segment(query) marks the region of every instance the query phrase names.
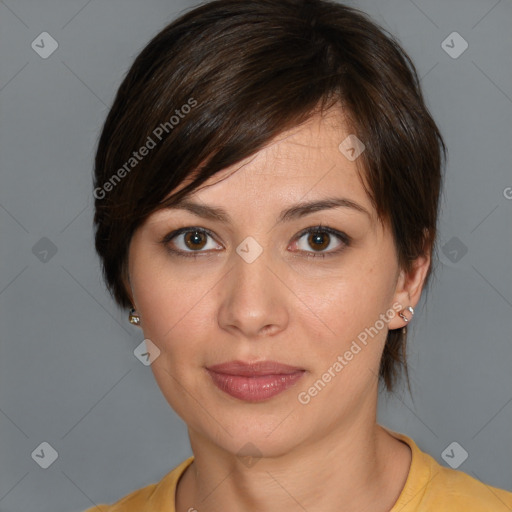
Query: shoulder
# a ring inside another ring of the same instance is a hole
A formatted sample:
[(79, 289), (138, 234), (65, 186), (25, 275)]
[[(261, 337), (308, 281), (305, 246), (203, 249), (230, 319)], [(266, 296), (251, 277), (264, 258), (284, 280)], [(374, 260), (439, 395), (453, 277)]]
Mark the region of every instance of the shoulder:
[(434, 461), (439, 470), (433, 474), (432, 480), (423, 500), (425, 508), (451, 505), (449, 509), (454, 511), (462, 510), (469, 512), (492, 511), (497, 512), (501, 511), (506, 512), (512, 511), (512, 493), (489, 485), (461, 471), (443, 467)]
[(434, 510), (438, 512), (512, 512), (512, 493), (508, 491), (491, 486), (461, 471), (442, 466), (430, 455), (420, 450), (412, 439), (403, 434), (387, 430), (395, 437), (408, 444), (411, 449), (412, 457), (410, 471), (403, 490), (391, 512), (425, 512)]
[(83, 512), (175, 512), (175, 494), (177, 482), (186, 469), (193, 461), (195, 457), (189, 457), (164, 476), (159, 482), (147, 485), (130, 493), (111, 505), (101, 504), (92, 507)]
[(100, 504), (86, 510), (85, 512), (130, 512), (151, 510), (148, 506), (149, 498), (152, 494), (157, 484), (151, 484), (147, 486), (133, 491), (116, 502), (110, 505), (104, 504)]

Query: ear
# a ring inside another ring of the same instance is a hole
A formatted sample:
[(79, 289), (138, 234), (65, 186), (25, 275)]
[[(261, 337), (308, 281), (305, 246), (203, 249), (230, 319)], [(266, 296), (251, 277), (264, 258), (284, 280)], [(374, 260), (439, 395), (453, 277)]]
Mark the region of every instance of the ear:
[[(415, 308), (420, 299), (421, 294), (425, 281), (427, 273), (431, 263), (430, 254), (424, 254), (416, 259), (412, 264), (411, 269), (408, 273), (403, 269), (399, 272), (393, 300), (393, 310), (398, 303), (400, 306), (397, 312), (401, 311), (409, 306)], [(405, 321), (397, 314), (396, 314), (389, 323), (389, 330), (405, 327), (409, 323)], [(403, 313), (411, 320), (411, 313), (407, 311)]]

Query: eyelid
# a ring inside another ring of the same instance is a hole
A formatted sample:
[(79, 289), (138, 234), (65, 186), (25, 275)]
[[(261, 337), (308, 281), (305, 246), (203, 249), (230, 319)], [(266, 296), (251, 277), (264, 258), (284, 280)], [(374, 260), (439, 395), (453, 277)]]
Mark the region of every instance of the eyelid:
[[(352, 240), (348, 235), (333, 228), (319, 224), (320, 225), (310, 226), (300, 231), (293, 239), (294, 243), (299, 240), (306, 234), (314, 232), (320, 232), (335, 236), (342, 242), (343, 246), (337, 249), (329, 251), (297, 251), (306, 254), (310, 257), (324, 257), (337, 254), (344, 250), (346, 246), (349, 246)], [(174, 230), (167, 234), (162, 238), (161, 243), (171, 252), (175, 254), (187, 257), (195, 257), (203, 255), (207, 255), (213, 251), (205, 251), (201, 250), (195, 251), (185, 251), (178, 249), (170, 249), (168, 246), (171, 241), (179, 235), (193, 231), (197, 231), (206, 234), (212, 238), (220, 245), (215, 236), (209, 229), (197, 226), (186, 226)]]
[(206, 228), (201, 227), (197, 226), (185, 226), (174, 230), (167, 234), (162, 238), (161, 243), (165, 244), (170, 242), (174, 238), (184, 233), (191, 231), (197, 231), (205, 233), (215, 239), (215, 237), (211, 231)]
[(173, 249), (169, 248), (169, 245), (172, 240), (182, 234), (194, 231), (197, 231), (205, 234), (212, 238), (217, 244), (222, 245), (216, 239), (215, 235), (211, 231), (206, 228), (201, 227), (197, 226), (186, 226), (174, 230), (164, 236), (160, 242), (166, 247), (168, 251), (178, 255), (195, 257), (208, 254), (212, 252), (211, 250), (207, 251), (202, 250), (198, 251), (184, 251), (180, 249)]
[(349, 245), (351, 241), (350, 237), (344, 233), (332, 228), (331, 227), (320, 225), (313, 226), (306, 228), (297, 234), (294, 240), (300, 239), (305, 234), (312, 232), (324, 232), (335, 236), (339, 238), (344, 244)]

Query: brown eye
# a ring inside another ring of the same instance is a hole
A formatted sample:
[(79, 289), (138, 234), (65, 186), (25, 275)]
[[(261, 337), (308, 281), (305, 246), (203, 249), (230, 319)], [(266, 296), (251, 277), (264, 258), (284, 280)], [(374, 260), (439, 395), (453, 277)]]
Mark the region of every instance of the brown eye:
[(199, 250), (203, 248), (206, 243), (207, 239), (206, 234), (202, 232), (198, 231), (190, 231), (184, 234), (184, 241), (186, 245), (189, 249), (195, 250)]
[(309, 257), (317, 257), (333, 256), (343, 251), (346, 247), (350, 245), (351, 239), (345, 234), (329, 227), (319, 226), (315, 226), (302, 231), (295, 240), (294, 245), (294, 249), (306, 254)]
[[(214, 236), (208, 231), (202, 228), (190, 227), (185, 227), (172, 232), (167, 235), (162, 239), (161, 243), (164, 244), (169, 252), (181, 256), (190, 256), (194, 257), (202, 255), (207, 255), (213, 252), (221, 251), (224, 247), (216, 242)], [(308, 256), (317, 256), (324, 257), (338, 254), (346, 247), (350, 245), (351, 241), (350, 237), (343, 233), (328, 227), (318, 226), (303, 231), (295, 238), (294, 247)]]
[(328, 233), (318, 232), (312, 232), (308, 237), (308, 244), (316, 250), (322, 250), (329, 246), (330, 240), (330, 236)]
[(215, 242), (213, 235), (208, 231), (202, 228), (194, 227), (184, 227), (170, 233), (165, 236), (161, 242), (167, 249), (171, 253), (178, 255), (191, 256), (207, 255), (213, 251), (218, 251), (224, 249), (221, 245)]

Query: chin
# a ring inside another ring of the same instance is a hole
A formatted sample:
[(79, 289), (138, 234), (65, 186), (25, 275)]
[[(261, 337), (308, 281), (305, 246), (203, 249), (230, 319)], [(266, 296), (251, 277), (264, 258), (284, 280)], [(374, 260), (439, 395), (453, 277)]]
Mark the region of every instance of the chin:
[(297, 429), (297, 424), (301, 424), (300, 420), (290, 413), (290, 407), (284, 407), (272, 413), (266, 413), (260, 408), (249, 413), (247, 409), (229, 413), (223, 413), (222, 409), (216, 409), (223, 419), (220, 425), (213, 420), (207, 424), (201, 423), (197, 429), (192, 426), (192, 430), (197, 430), (201, 437), (205, 437), (212, 443), (234, 455), (242, 457), (279, 457), (293, 450), (305, 441), (306, 433)]

